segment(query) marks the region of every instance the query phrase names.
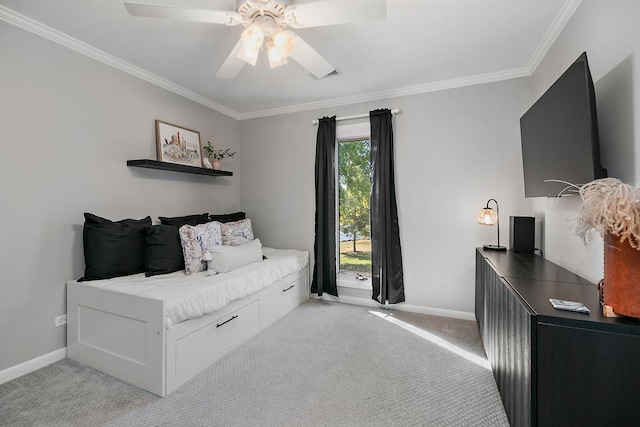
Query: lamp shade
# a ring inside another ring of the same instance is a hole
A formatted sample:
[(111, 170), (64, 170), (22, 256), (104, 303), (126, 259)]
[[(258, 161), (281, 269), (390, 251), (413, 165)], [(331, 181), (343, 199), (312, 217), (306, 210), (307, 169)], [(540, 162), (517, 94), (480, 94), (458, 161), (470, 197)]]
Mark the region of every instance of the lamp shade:
[(244, 30), (241, 36), (241, 40), (244, 47), (248, 50), (255, 51), (259, 50), (262, 46), (264, 37), (264, 33), (260, 25), (256, 24), (252, 24)]
[[(482, 225), (492, 226), (496, 224), (497, 234), (497, 245), (484, 245), (483, 248), (486, 249), (502, 251), (506, 250), (506, 247), (500, 245), (499, 215), (499, 209), (498, 202), (494, 199), (489, 199), (487, 202), (486, 207), (480, 209), (477, 215), (477, 222)], [(494, 202), (496, 206), (495, 210), (489, 207), (489, 202)]]
[(267, 42), (268, 56), (269, 64), (272, 69), (279, 66), (286, 64), (287, 62), (286, 56), (281, 49), (275, 46), (272, 37)]
[(283, 56), (288, 57), (292, 55), (295, 49), (296, 45), (296, 41), (295, 34), (290, 31), (276, 31), (271, 37), (274, 45), (280, 52)]
[(477, 215), (477, 219), (478, 223), (484, 225), (491, 226), (495, 225), (498, 220), (498, 215), (496, 211), (491, 208), (487, 207), (480, 210)]
[(255, 66), (255, 65), (257, 61), (259, 51), (257, 50), (253, 50), (245, 49), (244, 44), (240, 49), (238, 53), (237, 57), (253, 66)]

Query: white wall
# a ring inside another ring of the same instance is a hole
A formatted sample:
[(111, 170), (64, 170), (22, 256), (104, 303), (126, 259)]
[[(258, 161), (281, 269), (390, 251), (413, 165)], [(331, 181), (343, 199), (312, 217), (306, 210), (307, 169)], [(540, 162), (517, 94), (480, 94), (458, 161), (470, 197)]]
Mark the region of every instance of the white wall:
[(219, 178), (128, 168), (126, 159), (156, 158), (154, 120), (159, 119), (200, 131), (202, 142), (209, 140), (239, 150), (239, 123), (235, 120), (32, 34), (0, 21), (0, 128), (2, 132), (0, 158), (0, 223), (3, 231), (0, 240), (0, 371), (67, 346), (65, 328), (54, 328), (54, 317), (66, 313), (65, 281), (79, 278), (85, 269), (82, 248), (83, 211), (113, 219), (155, 217), (207, 212), (221, 213), (239, 209), (238, 160), (226, 161), (226, 168), (236, 172), (234, 177)]
[(316, 127), (311, 124), (312, 119), (334, 115), (340, 116), (365, 113), (375, 108), (398, 108), (402, 111), (394, 120), (396, 157), (396, 185), (404, 267), (406, 303), (412, 305), (473, 313), (474, 289), (474, 248), (486, 243), (496, 243), (496, 228), (477, 225), (475, 215), (490, 197), (500, 202), (502, 244), (508, 244), (508, 216), (513, 215), (528, 215), (531, 209), (524, 197), (518, 120), (530, 103), (528, 78), (493, 83), (335, 108), (243, 121), (241, 125), (241, 204), (253, 220), (256, 233), (266, 245), (304, 249), (313, 254), (314, 230), (314, 168)]
[[(639, 141), (636, 135), (640, 126), (640, 117), (635, 106), (640, 104), (640, 86), (638, 70), (640, 70), (640, 27), (637, 23), (640, 12), (640, 2), (632, 0), (617, 0), (611, 1), (583, 0), (578, 9), (535, 71), (532, 77), (532, 100), (538, 99), (544, 92), (583, 51), (587, 53), (596, 91), (602, 163), (608, 170), (608, 175), (633, 185), (637, 184), (640, 161)], [(574, 235), (575, 213), (581, 204), (578, 196), (567, 200), (536, 198), (534, 204), (535, 216), (545, 222), (541, 245), (545, 248), (546, 257), (595, 283), (603, 277), (603, 263), (602, 240), (595, 234), (591, 243), (585, 247), (580, 239)]]

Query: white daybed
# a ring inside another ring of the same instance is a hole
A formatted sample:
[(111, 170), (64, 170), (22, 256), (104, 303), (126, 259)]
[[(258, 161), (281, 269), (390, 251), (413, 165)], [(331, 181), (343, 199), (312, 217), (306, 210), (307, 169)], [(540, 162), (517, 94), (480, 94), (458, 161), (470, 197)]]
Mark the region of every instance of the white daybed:
[(160, 276), (146, 277), (142, 274), (104, 280), (67, 283), (67, 353), (68, 357), (161, 396), (166, 395), (207, 367), (216, 360), (306, 300), (309, 294), (308, 252), (262, 248), (267, 260), (239, 268), (228, 273), (207, 277), (204, 272), (186, 276), (183, 271)]

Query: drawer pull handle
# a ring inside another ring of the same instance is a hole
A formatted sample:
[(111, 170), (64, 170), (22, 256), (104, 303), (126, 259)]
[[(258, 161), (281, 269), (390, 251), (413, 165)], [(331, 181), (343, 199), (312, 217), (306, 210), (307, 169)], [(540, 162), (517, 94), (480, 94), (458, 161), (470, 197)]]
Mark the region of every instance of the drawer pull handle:
[(221, 323), (216, 325), (217, 328), (222, 326), (231, 321), (239, 317), (237, 316), (239, 315), (234, 315), (229, 319)]
[(283, 289), (283, 292), (285, 292), (295, 287), (295, 285), (291, 285), (291, 286), (285, 289)]

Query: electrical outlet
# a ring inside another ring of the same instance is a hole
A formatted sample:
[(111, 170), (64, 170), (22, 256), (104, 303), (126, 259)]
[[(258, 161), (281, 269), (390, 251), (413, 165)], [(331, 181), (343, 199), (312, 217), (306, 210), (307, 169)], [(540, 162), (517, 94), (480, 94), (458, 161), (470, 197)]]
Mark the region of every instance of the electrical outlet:
[(67, 322), (67, 316), (66, 314), (64, 315), (58, 316), (54, 318), (54, 326), (57, 327), (65, 325)]

